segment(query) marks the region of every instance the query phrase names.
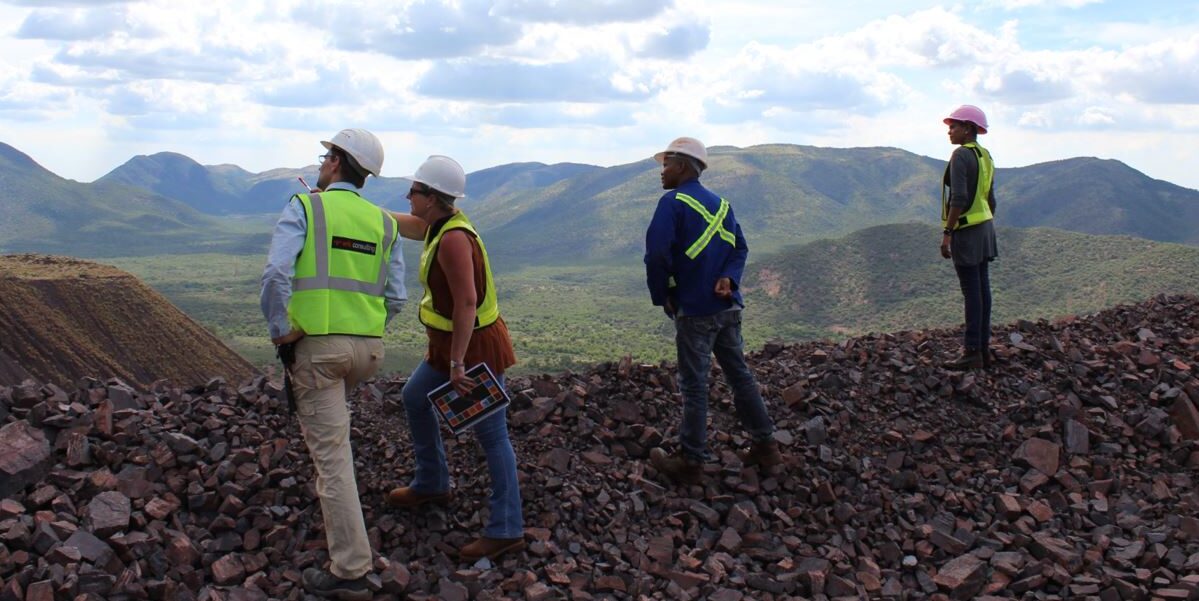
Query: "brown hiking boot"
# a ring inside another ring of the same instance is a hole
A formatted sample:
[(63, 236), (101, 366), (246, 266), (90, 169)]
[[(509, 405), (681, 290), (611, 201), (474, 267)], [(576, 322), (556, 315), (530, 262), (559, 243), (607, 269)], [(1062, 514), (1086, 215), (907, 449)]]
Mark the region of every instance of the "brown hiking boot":
[(451, 493), (447, 492), (443, 493), (422, 493), (415, 491), (410, 487), (400, 487), (394, 489), (388, 493), (385, 499), (387, 505), (392, 507), (401, 508), (412, 508), (431, 503), (446, 505), (451, 500)]
[(737, 453), (743, 464), (747, 466), (756, 465), (767, 468), (784, 463), (784, 458), (780, 451), (777, 441), (770, 439), (756, 441), (747, 449)]
[(703, 472), (701, 463), (686, 457), (679, 453), (671, 455), (661, 448), (655, 446), (650, 453), (650, 462), (659, 473), (676, 482), (687, 484), (697, 484), (702, 481)]
[(942, 368), (953, 371), (964, 371), (974, 369), (980, 369), (984, 368), (984, 358), (982, 352), (975, 350), (968, 350), (963, 352), (960, 356), (952, 360), (942, 364)]
[(474, 561), (486, 557), (493, 560), (506, 553), (524, 549), (526, 545), (523, 538), (507, 539), (481, 537), (462, 547), (459, 551), (459, 558), (465, 561)]

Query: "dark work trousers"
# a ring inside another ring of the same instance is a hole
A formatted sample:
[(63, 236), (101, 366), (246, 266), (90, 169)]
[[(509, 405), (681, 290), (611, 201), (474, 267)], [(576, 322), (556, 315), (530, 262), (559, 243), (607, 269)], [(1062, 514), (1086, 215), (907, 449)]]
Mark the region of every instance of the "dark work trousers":
[(981, 351), (988, 347), (990, 337), (991, 323), (992, 298), (989, 277), (989, 261), (983, 261), (976, 265), (954, 265), (964, 299), (965, 313), (965, 329), (963, 345), (967, 351)]

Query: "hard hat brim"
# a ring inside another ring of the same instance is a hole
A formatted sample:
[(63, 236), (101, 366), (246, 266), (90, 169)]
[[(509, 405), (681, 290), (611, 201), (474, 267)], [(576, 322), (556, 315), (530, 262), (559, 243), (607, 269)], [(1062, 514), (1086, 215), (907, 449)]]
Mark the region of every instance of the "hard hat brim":
[(443, 191), (423, 180), (418, 178), (415, 174), (404, 176), (397, 179), (406, 180), (412, 182), (420, 183), (431, 189), (458, 199), (466, 198), (465, 193), (459, 196)]
[(664, 163), (666, 156), (670, 154), (675, 154), (689, 157), (697, 161), (702, 165), (704, 169), (708, 168), (707, 162), (704, 160), (689, 154), (675, 150), (669, 150), (657, 153), (653, 156), (654, 160), (660, 164)]
[(978, 131), (979, 136), (987, 133), (987, 128), (981, 126), (974, 122), (961, 119), (956, 119), (951, 117), (947, 117), (943, 119), (943, 123), (947, 125), (954, 121), (970, 122), (970, 123), (974, 124)]

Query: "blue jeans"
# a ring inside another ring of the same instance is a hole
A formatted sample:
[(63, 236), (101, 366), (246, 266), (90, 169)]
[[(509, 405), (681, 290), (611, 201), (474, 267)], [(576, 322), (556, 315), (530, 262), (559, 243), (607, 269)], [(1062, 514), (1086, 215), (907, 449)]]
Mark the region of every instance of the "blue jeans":
[(744, 358), (741, 330), (741, 311), (728, 311), (712, 315), (691, 317), (682, 316), (675, 318), (679, 381), (683, 402), (683, 416), (679, 438), (683, 453), (694, 460), (707, 460), (706, 429), (711, 358), (714, 353), (733, 392), (735, 412), (742, 425), (755, 441), (765, 440), (773, 434), (774, 425), (766, 411), (758, 385)]
[(989, 261), (985, 261), (976, 265), (954, 265), (964, 298), (965, 314), (965, 328), (963, 346), (968, 351), (986, 350), (990, 340), (992, 299), (989, 278)]
[[(415, 475), (410, 485), (415, 491), (428, 494), (444, 493), (450, 490), (449, 472), (441, 434), (439, 419), (427, 395), (431, 390), (449, 381), (449, 375), (434, 369), (422, 360), (413, 373), (401, 392), (410, 428), (416, 462)], [(506, 408), (489, 416), (473, 427), (475, 437), (485, 454), (491, 481), (490, 514), (483, 535), (492, 538), (518, 538), (523, 536), (523, 521), (515, 455), (509, 439), (506, 418)], [(503, 387), (504, 380), (501, 374), (497, 379)]]

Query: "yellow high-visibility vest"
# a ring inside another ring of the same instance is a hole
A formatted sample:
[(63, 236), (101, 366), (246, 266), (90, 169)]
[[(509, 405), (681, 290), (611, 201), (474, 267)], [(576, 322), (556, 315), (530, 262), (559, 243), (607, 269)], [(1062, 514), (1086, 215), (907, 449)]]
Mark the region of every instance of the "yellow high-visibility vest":
[(420, 262), (420, 278), (424, 291), (419, 307), (419, 317), (422, 324), (437, 330), (448, 332), (453, 332), (453, 323), (452, 319), (437, 312), (434, 307), (434, 300), (428, 280), (430, 271), (443, 235), (450, 230), (460, 229), (465, 231), (477, 241), (483, 257), (486, 289), (481, 304), (477, 307), (474, 330), (491, 325), (499, 318), (498, 302), (487, 251), (474, 226), (463, 212), (458, 210), (443, 226), (436, 234), (431, 236), (431, 230), (427, 232)]
[(961, 145), (974, 151), (978, 160), (978, 183), (975, 196), (969, 208), (959, 216), (956, 224), (947, 224), (949, 210), (948, 201), (948, 190), (944, 183), (948, 178), (949, 168), (947, 164), (942, 189), (942, 220), (943, 228), (950, 229), (959, 229), (979, 224), (994, 219), (987, 199), (993, 183), (994, 169), (993, 161), (988, 151), (974, 142), (969, 142)]
[(352, 191), (336, 189), (321, 193), (296, 195), (305, 212), (307, 228), (303, 250), (297, 258), (288, 313), (291, 324), (310, 335), (340, 334), (379, 337), (383, 336), (386, 319), (384, 294), (391, 255), (398, 231), (397, 223), (390, 214)]

